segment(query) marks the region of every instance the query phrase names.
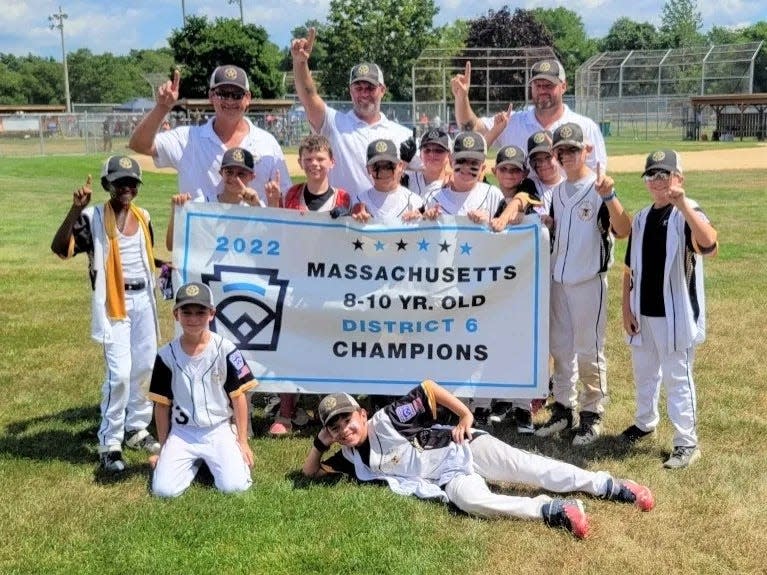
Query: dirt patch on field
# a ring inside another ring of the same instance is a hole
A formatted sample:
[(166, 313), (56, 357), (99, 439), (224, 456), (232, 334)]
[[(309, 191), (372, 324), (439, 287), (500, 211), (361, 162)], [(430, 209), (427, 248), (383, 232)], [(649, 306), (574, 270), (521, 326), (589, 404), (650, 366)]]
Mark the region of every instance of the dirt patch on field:
[[(767, 146), (762, 145), (752, 148), (742, 148), (727, 150), (711, 150), (682, 152), (683, 164), (685, 171), (759, 169), (767, 169)], [(628, 172), (641, 172), (646, 157), (645, 153), (635, 155), (609, 156), (609, 172), (623, 173)], [(138, 155), (134, 157), (145, 171), (164, 173), (176, 173), (172, 168), (157, 169), (149, 156)], [(291, 153), (285, 155), (289, 173), (293, 176), (301, 175), (302, 171), (298, 163), (297, 154)]]

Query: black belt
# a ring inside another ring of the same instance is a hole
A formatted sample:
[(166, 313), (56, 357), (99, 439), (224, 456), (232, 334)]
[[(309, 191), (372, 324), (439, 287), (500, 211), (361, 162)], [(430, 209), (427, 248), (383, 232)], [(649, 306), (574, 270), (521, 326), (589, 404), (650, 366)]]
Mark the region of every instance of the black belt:
[(126, 282), (124, 285), (125, 291), (136, 291), (143, 290), (146, 286), (146, 282), (142, 280), (138, 281), (130, 282), (131, 283)]

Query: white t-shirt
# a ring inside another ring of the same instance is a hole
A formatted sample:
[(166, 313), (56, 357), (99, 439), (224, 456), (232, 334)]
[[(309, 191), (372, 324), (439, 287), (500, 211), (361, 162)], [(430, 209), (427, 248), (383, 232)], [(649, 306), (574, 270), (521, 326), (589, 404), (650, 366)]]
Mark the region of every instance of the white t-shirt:
[(382, 113), (379, 121), (374, 124), (369, 124), (357, 117), (352, 109), (344, 114), (326, 105), (324, 119), (319, 132), (330, 140), (336, 165), (329, 173), (329, 182), (332, 187), (344, 189), (353, 196), (369, 188), (372, 184), (366, 168), (368, 144), (379, 139), (389, 139), (397, 146), (412, 136), (411, 131), (398, 123), (391, 121)]
[(374, 188), (370, 188), (361, 193), (356, 195), (353, 204), (362, 203), (367, 207), (367, 211), (376, 219), (387, 220), (393, 220), (401, 218), (403, 214), (409, 211), (418, 210), (424, 205), (421, 197), (400, 185), (397, 189), (390, 192), (380, 192)]
[[(584, 139), (592, 145), (594, 150), (588, 155), (586, 163), (594, 172), (598, 161), (601, 165), (602, 171), (606, 172), (607, 156), (604, 140), (600, 130), (596, 123), (589, 118), (572, 111), (568, 106), (564, 104), (564, 114), (548, 128), (544, 128), (538, 121), (533, 107), (523, 111), (513, 113), (506, 127), (494, 143), (493, 146), (498, 148), (510, 145), (515, 145), (526, 151), (528, 138), (538, 131), (548, 129), (552, 134), (560, 126), (566, 123), (576, 123), (583, 129)], [(493, 125), (493, 117), (482, 117), (482, 121), (489, 130)]]
[[(209, 202), (216, 202), (221, 180), (220, 167), (223, 155), (227, 149), (213, 129), (214, 117), (202, 126), (181, 126), (169, 131), (157, 133), (154, 142), (156, 153), (153, 161), (158, 168), (173, 167), (178, 171), (178, 192), (191, 194), (193, 200), (203, 198)], [(277, 169), (280, 173), (280, 182), (283, 193), (290, 187), (291, 183), (283, 153), (277, 141), (271, 134), (257, 127), (245, 118), (250, 130), (239, 146), (248, 150), (254, 155), (256, 176), (250, 185), (265, 200), (264, 189), (265, 185), (273, 176)]]
[(496, 212), (500, 203), (504, 198), (500, 189), (495, 186), (478, 181), (472, 189), (466, 192), (457, 192), (448, 187), (443, 187), (429, 199), (429, 208), (439, 204), (442, 213), (453, 215), (460, 215), (464, 216), (473, 211), (486, 211), (492, 219)]

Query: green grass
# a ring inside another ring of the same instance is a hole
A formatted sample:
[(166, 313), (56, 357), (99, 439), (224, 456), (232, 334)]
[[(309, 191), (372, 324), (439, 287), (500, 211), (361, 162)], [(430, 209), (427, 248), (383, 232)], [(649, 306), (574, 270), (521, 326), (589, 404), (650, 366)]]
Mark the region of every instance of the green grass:
[[(631, 507), (585, 498), (593, 523), (593, 536), (582, 543), (539, 522), (474, 520), (436, 504), (396, 496), (382, 487), (306, 482), (298, 474), (312, 432), (282, 441), (263, 437), (269, 422), (256, 418), (254, 487), (242, 496), (223, 496), (205, 484), (196, 484), (178, 500), (161, 502), (148, 494), (149, 470), (140, 454), (127, 453), (130, 470), (120, 481), (111, 481), (96, 472), (95, 437), (102, 366), (99, 347), (89, 340), (90, 297), (84, 257), (62, 262), (49, 251), (51, 237), (71, 202), (71, 193), (89, 174), (98, 175), (102, 156), (0, 159), (0, 222), (0, 538), (0, 573), (505, 573), (763, 573), (762, 549), (767, 548), (767, 474), (767, 431), (763, 328), (765, 312), (767, 213), (763, 196), (767, 177), (760, 171), (688, 173), (687, 193), (702, 204), (720, 232), (721, 254), (706, 262), (709, 338), (698, 351), (696, 365), (703, 459), (690, 469), (669, 473), (660, 466), (670, 447), (671, 429), (664, 414), (657, 438), (629, 452), (613, 438), (631, 422), (634, 407), (630, 355), (620, 332), (618, 289), (625, 242), (619, 242), (611, 274), (608, 352), (611, 401), (607, 408), (606, 435), (590, 448), (574, 449), (564, 442), (517, 438), (509, 429), (499, 435), (523, 447), (647, 483), (655, 490), (657, 509), (644, 515)], [(150, 210), (158, 238), (164, 234), (175, 176), (147, 173), (137, 202)], [(649, 201), (637, 173), (616, 175), (621, 202), (633, 213)], [(169, 304), (161, 301), (165, 337), (171, 333)]]

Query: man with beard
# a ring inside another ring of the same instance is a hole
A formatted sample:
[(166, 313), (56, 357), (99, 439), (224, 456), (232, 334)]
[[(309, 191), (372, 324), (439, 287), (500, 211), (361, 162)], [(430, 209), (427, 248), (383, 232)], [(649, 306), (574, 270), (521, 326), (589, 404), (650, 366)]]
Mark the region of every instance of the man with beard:
[(386, 88), (381, 68), (375, 63), (361, 63), (353, 67), (350, 74), (349, 91), (353, 105), (353, 110), (342, 113), (328, 106), (319, 95), (307, 64), (316, 38), (316, 29), (310, 28), (306, 37), (292, 40), (291, 49), (296, 92), (306, 111), (307, 118), (313, 130), (328, 138), (334, 152), (336, 163), (328, 178), (332, 187), (346, 189), (351, 194), (358, 194), (370, 188), (371, 184), (366, 165), (367, 150), (370, 143), (377, 140), (391, 140), (400, 148), (402, 161), (409, 162), (415, 154), (415, 143), (411, 140), (409, 147), (401, 145), (412, 137), (410, 130), (386, 117), (381, 111), (380, 107)]
[[(596, 123), (589, 118), (573, 112), (562, 100), (567, 87), (566, 75), (561, 63), (556, 60), (544, 60), (535, 63), (532, 67), (530, 84), (533, 106), (526, 110), (515, 113), (508, 119), (508, 123), (495, 142), (488, 141), (488, 145), (494, 144), (499, 147), (514, 145), (522, 149), (526, 147), (528, 138), (538, 131), (546, 130), (552, 132), (564, 123), (576, 123), (581, 127), (586, 140), (593, 148), (587, 158), (587, 164), (594, 172), (598, 163), (604, 171), (607, 165), (607, 156), (603, 137)], [(467, 60), (464, 73), (452, 77), (451, 86), (455, 101), (455, 115), (459, 125), (472, 124), (472, 129), (486, 136), (492, 127), (494, 121), (492, 117), (478, 118), (472, 110), (469, 99), (471, 71), (471, 63)]]

